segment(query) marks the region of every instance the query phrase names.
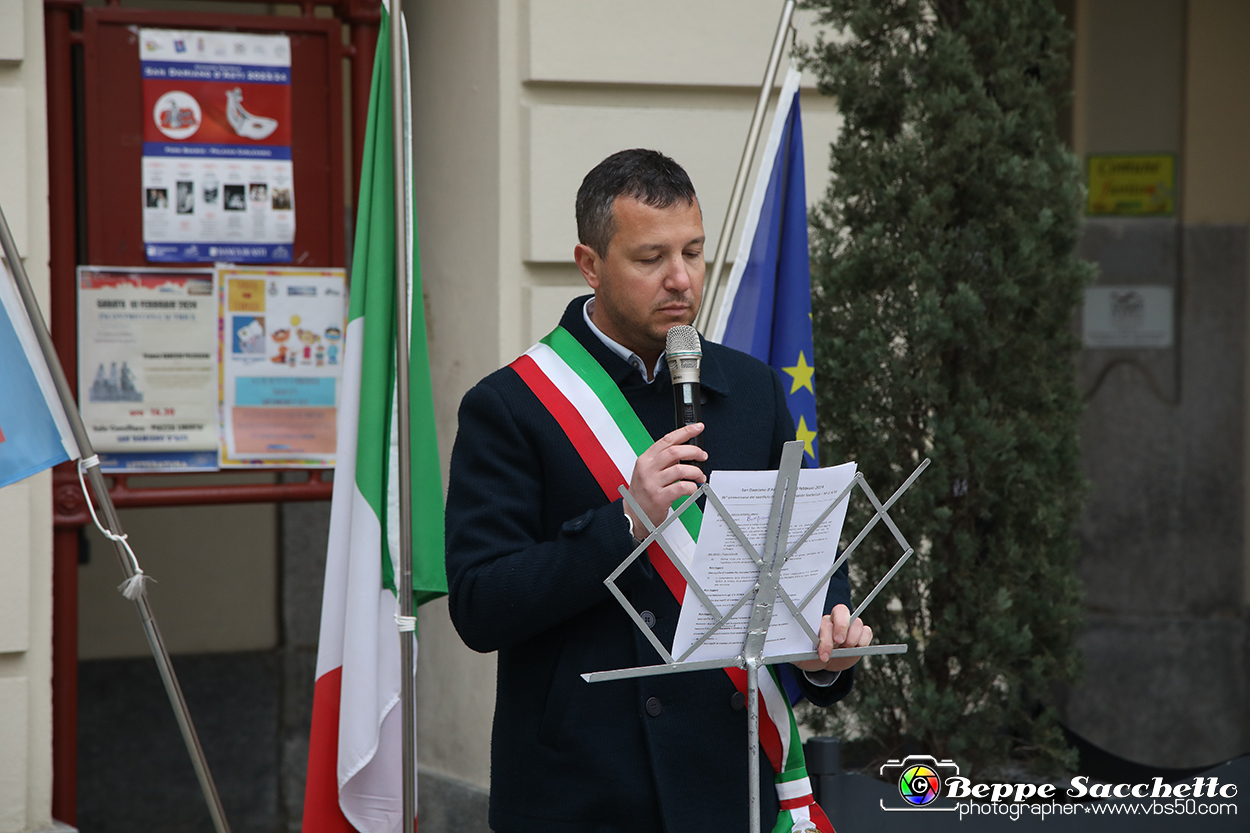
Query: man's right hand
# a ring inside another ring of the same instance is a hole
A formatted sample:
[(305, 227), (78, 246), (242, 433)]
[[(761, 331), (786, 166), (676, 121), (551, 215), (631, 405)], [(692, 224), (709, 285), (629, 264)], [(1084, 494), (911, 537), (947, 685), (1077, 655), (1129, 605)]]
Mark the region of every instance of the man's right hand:
[[(657, 525), (663, 521), (674, 501), (694, 493), (706, 479), (704, 472), (690, 461), (701, 462), (707, 459), (707, 451), (687, 443), (704, 430), (704, 423), (695, 423), (678, 429), (666, 435), (656, 442), (639, 457), (635, 465), (629, 486), (630, 493), (642, 508), (653, 525)], [(626, 502), (623, 509), (632, 519), (635, 536), (640, 541), (648, 534), (646, 526)]]

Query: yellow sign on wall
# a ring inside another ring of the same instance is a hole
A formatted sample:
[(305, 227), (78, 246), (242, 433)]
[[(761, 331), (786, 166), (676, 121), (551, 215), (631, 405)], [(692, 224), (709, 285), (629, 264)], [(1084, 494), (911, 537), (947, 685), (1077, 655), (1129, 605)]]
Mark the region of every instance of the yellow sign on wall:
[(1170, 215), (1174, 213), (1175, 177), (1175, 160), (1173, 155), (1089, 155), (1088, 160), (1088, 192), (1087, 215), (1126, 215), (1131, 216)]

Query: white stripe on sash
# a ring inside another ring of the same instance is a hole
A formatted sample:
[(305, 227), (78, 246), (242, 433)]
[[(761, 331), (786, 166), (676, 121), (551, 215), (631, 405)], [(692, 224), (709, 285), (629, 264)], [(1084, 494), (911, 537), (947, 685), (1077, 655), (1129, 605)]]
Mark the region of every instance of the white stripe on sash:
[[(625, 435), (602, 402), (586, 382), (548, 345), (539, 342), (526, 353), (582, 417), (621, 475), (626, 484), (630, 482), (637, 457)], [(680, 522), (674, 522), (664, 532), (665, 539), (688, 569), (691, 565), (694, 552), (694, 540)]]
[(778, 782), (776, 786), (778, 797), (782, 801), (802, 798), (812, 793), (810, 779), (806, 777), (786, 782)]

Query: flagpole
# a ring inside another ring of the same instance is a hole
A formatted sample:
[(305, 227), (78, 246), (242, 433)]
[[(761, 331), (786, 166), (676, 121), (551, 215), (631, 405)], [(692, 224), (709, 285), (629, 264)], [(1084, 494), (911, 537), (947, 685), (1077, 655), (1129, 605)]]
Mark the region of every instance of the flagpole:
[(729, 204), (715, 251), (712, 268), (705, 282), (703, 301), (696, 320), (697, 329), (706, 333), (715, 319), (714, 312), (719, 300), (721, 278), (729, 250), (730, 238), (734, 229), (744, 196), (747, 180), (763, 127), (764, 117), (784, 50), (785, 41), (789, 33), (790, 22), (796, 7), (796, 0), (786, 0), (780, 19), (741, 159), (732, 190)]
[(416, 820), (415, 704), (413, 623), (411, 480), (409, 389), (409, 303), (408, 280), (411, 268), (409, 257), (410, 219), (408, 215), (407, 129), (408, 113), (406, 63), (403, 59), (403, 24), (400, 0), (389, 0), (389, 25), (392, 79), (392, 117), (393, 125), (396, 291), (396, 362), (399, 462), (399, 573), (396, 578), (400, 611), (401, 707), (403, 802), (403, 833), (414, 833)]
[[(124, 531), (101, 472), (90, 440), (31, 287), (2, 208), (0, 208), (0, 244), (18, 288), (27, 316), (36, 335), (46, 364), (53, 378), (62, 407), (70, 424), (82, 461), (96, 461), (85, 470), (106, 528), (112, 533), (111, 540), (128, 582), (137, 576), (132, 554), (127, 550)], [(166, 647), (150, 605), (145, 588), (140, 580), (138, 592), (133, 598), (158, 669), (217, 833), (231, 833), (224, 810)]]

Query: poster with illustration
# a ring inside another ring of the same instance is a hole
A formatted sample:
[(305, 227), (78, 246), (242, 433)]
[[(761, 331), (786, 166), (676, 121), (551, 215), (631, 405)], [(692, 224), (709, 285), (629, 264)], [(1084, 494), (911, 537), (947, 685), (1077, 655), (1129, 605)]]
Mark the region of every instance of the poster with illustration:
[(213, 470), (217, 468), (217, 306), (213, 292), (215, 276), (213, 269), (122, 268), (82, 266), (78, 268), (78, 385), (80, 409), (90, 438), (105, 471)]
[(290, 45), (288, 36), (140, 28), (139, 44), (144, 100), (142, 194), (145, 253), (150, 262), (291, 262), (295, 230), (291, 137)]
[(341, 393), (343, 335), (346, 315), (346, 283), (343, 269), (312, 270), (222, 267), (218, 269), (219, 301), (222, 321), (219, 343), (222, 369), (220, 383), (221, 442), (219, 462), (222, 467), (304, 466), (327, 467), (334, 463), (337, 409)]

